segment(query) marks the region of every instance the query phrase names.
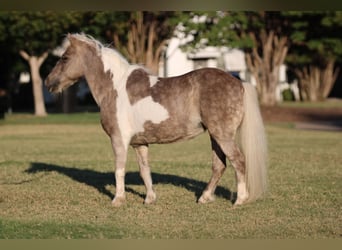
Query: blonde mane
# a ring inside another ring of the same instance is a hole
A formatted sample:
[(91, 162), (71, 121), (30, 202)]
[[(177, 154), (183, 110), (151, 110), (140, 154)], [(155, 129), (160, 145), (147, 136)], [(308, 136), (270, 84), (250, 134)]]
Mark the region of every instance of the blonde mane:
[(116, 56), (120, 57), (120, 59), (128, 63), (127, 59), (122, 56), (117, 50), (111, 47), (109, 47), (109, 45), (106, 46), (96, 39), (90, 35), (89, 35), (82, 33), (75, 33), (70, 35), (82, 42), (84, 42), (91, 46), (95, 48), (99, 56), (100, 55), (101, 55), (107, 51), (108, 52), (113, 52), (117, 55)]

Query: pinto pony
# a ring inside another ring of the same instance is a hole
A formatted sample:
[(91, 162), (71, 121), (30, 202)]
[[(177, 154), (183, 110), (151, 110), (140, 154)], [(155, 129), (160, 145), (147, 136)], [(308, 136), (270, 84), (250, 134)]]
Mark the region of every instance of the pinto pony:
[[(148, 145), (154, 143), (169, 143), (192, 138), (207, 130), (210, 136), (212, 149), (212, 175), (208, 184), (197, 202), (206, 203), (214, 200), (214, 191), (226, 167), (226, 156), (232, 165), (236, 173), (237, 185), (237, 199), (234, 205), (239, 205), (253, 201), (263, 196), (266, 190), (266, 144), (264, 128), (259, 108), (255, 89), (252, 85), (243, 83), (229, 74), (218, 69), (210, 68), (198, 69), (177, 77), (161, 78), (150, 74), (142, 66), (132, 65), (115, 50), (104, 46), (99, 42), (91, 37), (81, 34), (68, 34), (68, 39), (71, 43), (46, 80), (46, 86), (52, 93), (57, 93), (70, 86), (84, 76), (87, 81), (91, 92), (100, 109), (102, 127), (110, 138), (115, 157), (115, 167), (116, 189), (115, 196), (112, 202), (113, 206), (121, 206), (125, 201), (125, 169), (128, 147), (132, 146), (136, 152), (141, 175), (146, 188), (146, 197), (143, 203), (148, 204), (156, 202), (156, 194), (153, 189), (150, 169), (148, 161)], [(241, 151), (236, 141), (237, 136), (240, 140)]]

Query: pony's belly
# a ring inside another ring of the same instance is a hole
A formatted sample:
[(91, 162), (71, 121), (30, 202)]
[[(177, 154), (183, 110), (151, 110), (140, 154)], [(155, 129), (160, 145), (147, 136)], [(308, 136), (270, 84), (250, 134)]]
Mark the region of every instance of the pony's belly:
[(169, 126), (165, 125), (157, 126), (158, 125), (147, 126), (145, 125), (146, 131), (138, 133), (133, 136), (130, 144), (134, 146), (135, 145), (158, 144), (170, 143), (179, 141), (186, 140), (193, 138), (205, 131), (205, 129), (201, 123), (191, 126)]

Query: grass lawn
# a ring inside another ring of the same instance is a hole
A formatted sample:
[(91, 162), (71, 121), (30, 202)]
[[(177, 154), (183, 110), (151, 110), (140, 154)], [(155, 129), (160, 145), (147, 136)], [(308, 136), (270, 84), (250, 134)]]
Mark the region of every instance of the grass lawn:
[(35, 118), (29, 115), (14, 115), (7, 117), (6, 121), (0, 122), (0, 238), (99, 238), (216, 239), (309, 239), (342, 238), (342, 179), (341, 164), (342, 132), (307, 131), (271, 124), (266, 125), (269, 148), (269, 175), (270, 191), (266, 199), (234, 209), (230, 200), (236, 191), (232, 168), (228, 168), (219, 184), (216, 201), (210, 204), (202, 205), (195, 203), (211, 175), (211, 153), (208, 136), (204, 134), (191, 141), (167, 145), (150, 145), (150, 161), (158, 200), (156, 204), (148, 206), (143, 205), (145, 190), (138, 172), (138, 168), (133, 151), (129, 152), (126, 178), (127, 204), (120, 208), (111, 207), (111, 200), (115, 191), (113, 170), (114, 168), (112, 151), (108, 138), (102, 130), (97, 113), (68, 115), (50, 115), (46, 118)]

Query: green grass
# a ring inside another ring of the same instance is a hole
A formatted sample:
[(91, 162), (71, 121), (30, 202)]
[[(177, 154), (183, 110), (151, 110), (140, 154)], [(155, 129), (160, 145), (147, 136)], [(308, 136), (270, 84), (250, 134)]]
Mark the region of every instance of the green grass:
[(269, 144), (269, 172), (270, 192), (266, 199), (234, 209), (231, 202), (231, 194), (236, 191), (233, 169), (228, 168), (219, 184), (216, 201), (210, 204), (202, 205), (197, 204), (196, 200), (208, 181), (211, 173), (211, 153), (208, 136), (204, 134), (190, 141), (167, 145), (150, 145), (150, 159), (158, 200), (156, 204), (148, 206), (143, 205), (144, 187), (141, 180), (133, 151), (129, 152), (126, 178), (127, 204), (120, 208), (113, 208), (110, 203), (114, 193), (113, 156), (109, 141), (102, 129), (96, 113), (69, 115), (49, 115), (46, 119), (23, 115), (8, 116), (0, 125), (0, 238), (93, 238), (105, 238), (212, 239), (243, 239), (247, 238), (266, 239), (311, 239), (342, 238), (342, 192), (341, 154), (342, 142), (342, 134), (338, 132), (325, 132), (296, 130), (290, 126), (266, 125)]
[(0, 120), (0, 125), (4, 124), (9, 125), (16, 125), (20, 124), (24, 125), (41, 124), (93, 124), (99, 122), (100, 117), (98, 112), (94, 112), (92, 113), (74, 113), (69, 115), (61, 114), (51, 114), (45, 117), (37, 117), (30, 114), (24, 113), (17, 114), (13, 115), (6, 115), (6, 120)]

